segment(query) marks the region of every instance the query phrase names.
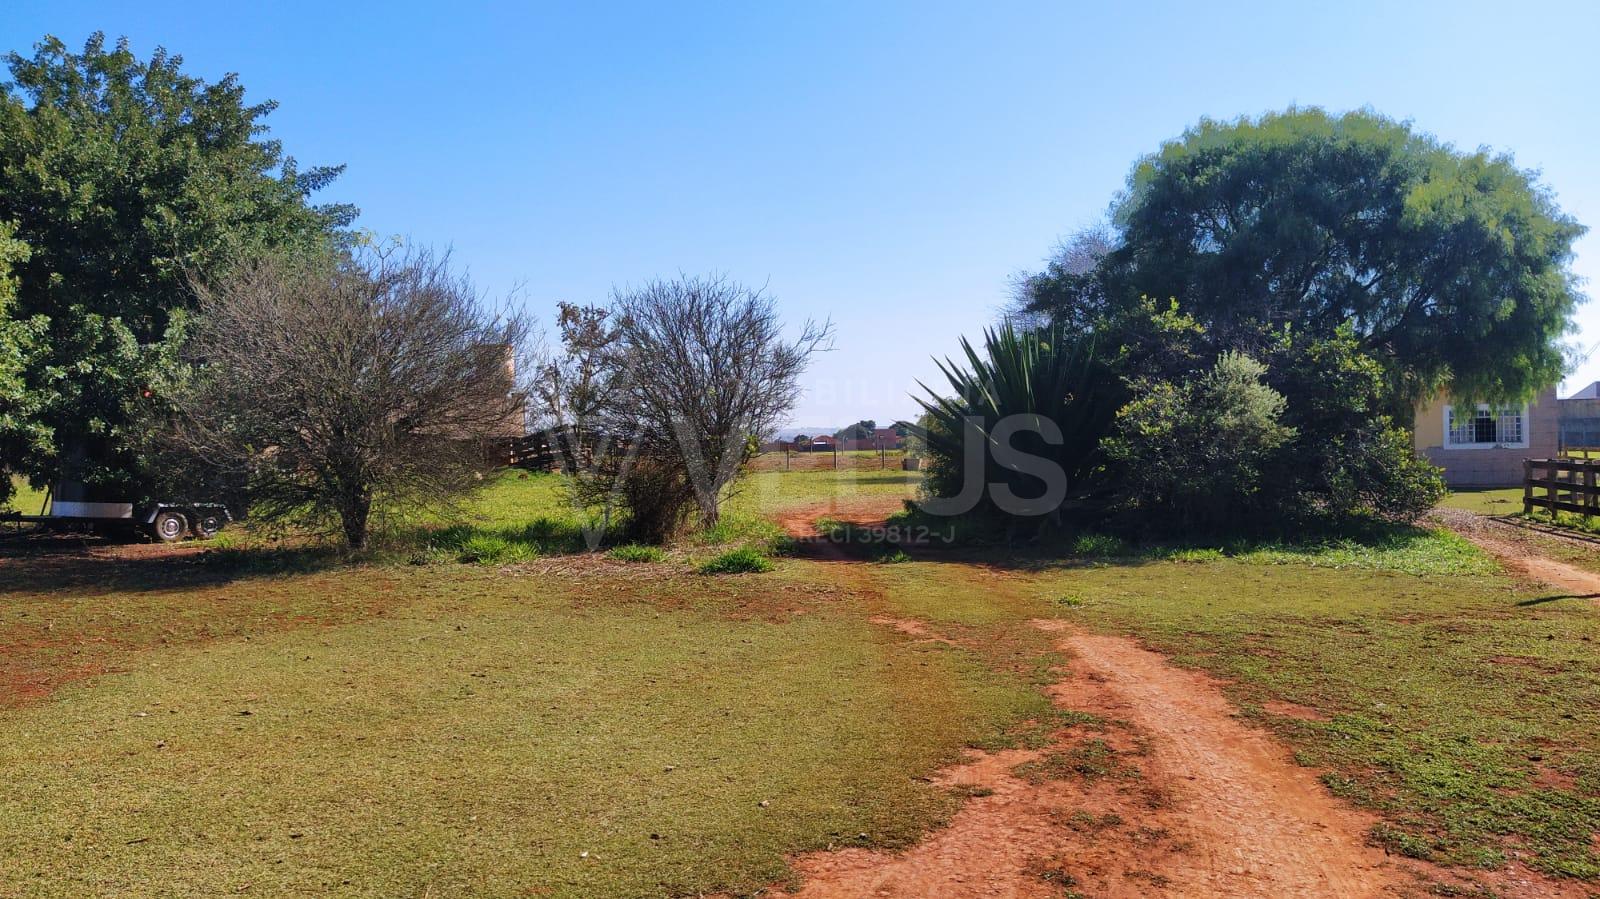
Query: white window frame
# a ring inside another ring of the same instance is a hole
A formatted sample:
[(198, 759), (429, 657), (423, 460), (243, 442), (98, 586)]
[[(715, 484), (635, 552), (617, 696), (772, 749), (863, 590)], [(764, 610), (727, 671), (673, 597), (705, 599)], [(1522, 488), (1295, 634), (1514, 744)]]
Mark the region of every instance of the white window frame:
[[(1531, 424), (1529, 414), (1530, 404), (1524, 403), (1519, 409), (1521, 440), (1513, 442), (1464, 442), (1460, 443), (1452, 441), (1452, 422), (1454, 405), (1445, 405), (1443, 411), (1443, 449), (1490, 449), (1501, 448), (1524, 449), (1529, 447), (1529, 433)], [(1473, 411), (1504, 411), (1513, 407), (1497, 407), (1491, 404), (1480, 403), (1473, 406)], [(1499, 429), (1497, 422), (1497, 434)]]

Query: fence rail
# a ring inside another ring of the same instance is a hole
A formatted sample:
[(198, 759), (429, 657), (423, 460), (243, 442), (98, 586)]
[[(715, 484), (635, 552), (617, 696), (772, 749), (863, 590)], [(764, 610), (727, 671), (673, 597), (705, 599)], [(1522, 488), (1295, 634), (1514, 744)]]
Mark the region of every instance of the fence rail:
[(547, 432), (537, 432), (509, 440), (504, 445), (501, 460), (502, 464), (532, 470), (549, 470), (556, 467), (556, 453)]
[[(1600, 486), (1596, 485), (1600, 477), (1600, 460), (1563, 458), (1559, 459), (1530, 459), (1524, 461), (1524, 513), (1531, 513), (1534, 508), (1575, 513), (1585, 516), (1600, 514)], [(1545, 491), (1543, 496), (1535, 496), (1536, 489)]]

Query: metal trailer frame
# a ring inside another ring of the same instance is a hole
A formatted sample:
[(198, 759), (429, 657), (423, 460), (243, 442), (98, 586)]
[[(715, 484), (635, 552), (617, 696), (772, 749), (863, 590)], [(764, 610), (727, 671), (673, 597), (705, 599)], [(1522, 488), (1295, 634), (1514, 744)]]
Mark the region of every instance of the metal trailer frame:
[(26, 515), (18, 512), (0, 513), (0, 522), (31, 523), (52, 530), (68, 530), (85, 529), (97, 532), (122, 530), (142, 532), (158, 542), (171, 543), (190, 535), (197, 539), (209, 539), (235, 519), (222, 503), (156, 502), (136, 507), (131, 503), (58, 501), (51, 497), (48, 514)]

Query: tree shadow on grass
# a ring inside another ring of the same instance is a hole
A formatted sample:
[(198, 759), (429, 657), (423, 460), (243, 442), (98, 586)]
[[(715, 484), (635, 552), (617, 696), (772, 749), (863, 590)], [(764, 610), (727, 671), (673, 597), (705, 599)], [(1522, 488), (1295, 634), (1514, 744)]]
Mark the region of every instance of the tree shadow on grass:
[(409, 527), (374, 537), (370, 550), (354, 554), (337, 545), (312, 541), (237, 545), (192, 541), (169, 544), (122, 542), (84, 535), (30, 534), (0, 539), (0, 593), (71, 593), (85, 596), (214, 587), (245, 580), (316, 573), (367, 562), (386, 564), (457, 563), (503, 565), (589, 550), (582, 530), (576, 522), (542, 517), (522, 525), (483, 525), (466, 523)]
[(1600, 593), (1591, 593), (1589, 594), (1560, 594), (1531, 598), (1520, 601), (1516, 605), (1520, 607), (1531, 607), (1564, 600), (1593, 600), (1600, 599)]
[(216, 546), (198, 542), (148, 544), (61, 535), (32, 535), (0, 541), (0, 592), (33, 593), (73, 593), (86, 596), (213, 587), (244, 580), (312, 573), (337, 567), (351, 561), (351, 556), (336, 547), (316, 544), (261, 547)]
[(1017, 528), (1004, 519), (941, 519), (910, 511), (891, 516), (885, 523), (868, 525), (820, 522), (822, 535), (850, 548), (855, 557), (878, 555), (898, 549), (916, 561), (945, 562), (1027, 572), (1111, 566), (1127, 568), (1170, 562), (1205, 563), (1231, 559), (1258, 563), (1400, 571), (1416, 574), (1490, 574), (1498, 569), (1493, 562), (1463, 539), (1437, 529), (1381, 522), (1365, 522), (1337, 529), (1310, 530), (1286, 536), (1242, 536), (1208, 535), (1189, 538), (1160, 537), (1141, 540), (1088, 528), (1044, 531)]

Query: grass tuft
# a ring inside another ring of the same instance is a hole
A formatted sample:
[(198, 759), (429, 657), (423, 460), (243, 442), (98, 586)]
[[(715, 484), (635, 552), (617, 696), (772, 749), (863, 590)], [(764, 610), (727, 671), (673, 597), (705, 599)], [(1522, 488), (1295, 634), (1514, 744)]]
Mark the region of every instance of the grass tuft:
[(1096, 533), (1083, 533), (1074, 538), (1070, 550), (1073, 555), (1088, 557), (1114, 557), (1130, 555), (1130, 549), (1127, 543), (1118, 537)]
[(1405, 528), (1369, 536), (1363, 539), (1349, 538), (1304, 544), (1267, 543), (1248, 547), (1234, 547), (1230, 554), (1247, 563), (1267, 565), (1297, 563), (1316, 567), (1398, 571), (1418, 575), (1492, 575), (1500, 571), (1496, 563), (1468, 540), (1450, 531)]
[(641, 544), (625, 544), (614, 548), (607, 554), (609, 558), (619, 561), (634, 563), (650, 563), (662, 561), (666, 555), (659, 547)]
[(530, 546), (512, 541), (503, 536), (492, 534), (474, 534), (464, 540), (458, 551), (458, 558), (460, 562), (494, 565), (502, 565), (525, 561), (537, 556)]
[(768, 572), (773, 570), (773, 566), (769, 559), (752, 547), (740, 547), (723, 553), (701, 564), (698, 569), (699, 573), (707, 575)]
[(581, 531), (575, 522), (558, 520), (547, 516), (541, 516), (521, 526), (482, 527), (468, 524), (455, 524), (427, 533), (423, 550), (411, 554), (409, 558), (413, 563), (454, 558), (458, 562), (494, 565), (512, 564), (545, 556), (575, 553), (583, 550), (585, 545)]
[(1101, 738), (1088, 738), (1067, 749), (1048, 753), (1036, 761), (1023, 764), (1016, 769), (1017, 775), (1033, 782), (1067, 779), (1077, 777), (1089, 780), (1096, 780), (1108, 777), (1133, 778), (1139, 775), (1138, 769), (1122, 762), (1117, 751)]

